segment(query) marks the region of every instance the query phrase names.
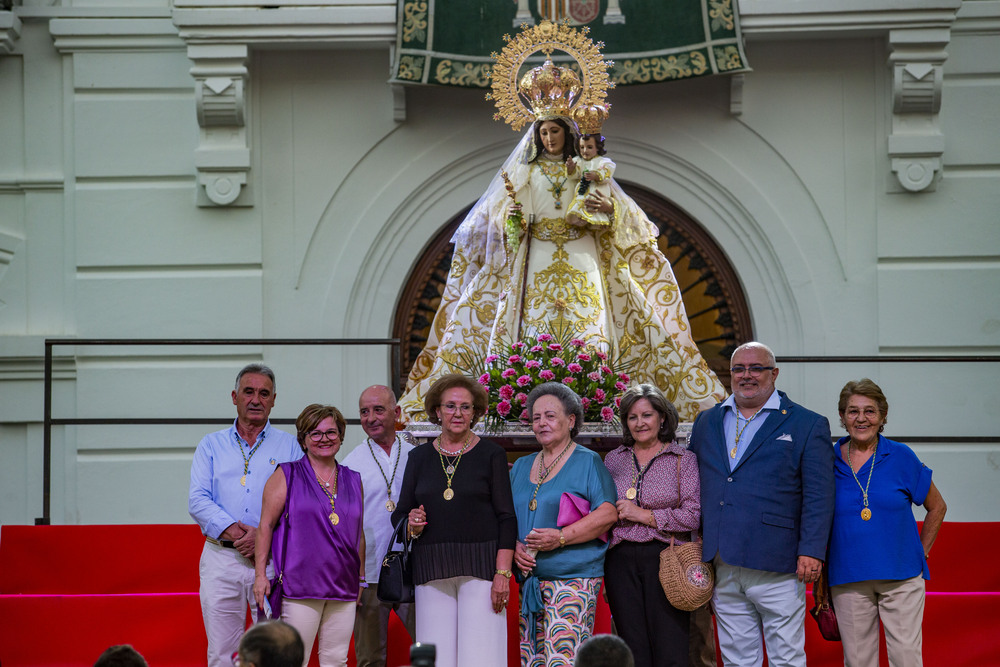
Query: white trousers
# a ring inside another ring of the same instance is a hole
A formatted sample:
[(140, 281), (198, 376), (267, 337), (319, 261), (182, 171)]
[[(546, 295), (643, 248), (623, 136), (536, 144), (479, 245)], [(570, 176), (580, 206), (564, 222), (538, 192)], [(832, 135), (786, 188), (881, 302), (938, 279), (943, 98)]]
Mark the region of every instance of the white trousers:
[(416, 621), (416, 642), (435, 644), (436, 650), (436, 667), (507, 667), (507, 624), (506, 613), (497, 614), (492, 610), (491, 596), (492, 582), (465, 576), (436, 580), (415, 587)]
[(907, 580), (873, 580), (846, 584), (830, 587), (842, 640), (846, 667), (878, 667), (879, 619), (885, 631), (888, 661), (891, 667), (922, 667), (922, 626), (925, 598), (925, 583), (921, 574)]
[(281, 619), (296, 629), (302, 638), (305, 648), (303, 667), (307, 667), (315, 638), (319, 635), (318, 656), (321, 667), (346, 667), (357, 605), (356, 601), (340, 601), (309, 599), (295, 599), (283, 598)]
[[(256, 605), (252, 590), (255, 576), (253, 565), (235, 550), (205, 542), (199, 565), (200, 581), (199, 595), (208, 644), (207, 663), (209, 667), (232, 667), (231, 656), (237, 650), (239, 641), (245, 629), (248, 606), (256, 622)], [(267, 569), (268, 578), (273, 577), (273, 565), (269, 563)]]
[(805, 642), (805, 584), (797, 579), (796, 574), (777, 573), (732, 566), (717, 557), (713, 560), (716, 570), (716, 586), (712, 596), (723, 662), (726, 667), (759, 667), (763, 661), (762, 644), (766, 647), (769, 667), (806, 667)]

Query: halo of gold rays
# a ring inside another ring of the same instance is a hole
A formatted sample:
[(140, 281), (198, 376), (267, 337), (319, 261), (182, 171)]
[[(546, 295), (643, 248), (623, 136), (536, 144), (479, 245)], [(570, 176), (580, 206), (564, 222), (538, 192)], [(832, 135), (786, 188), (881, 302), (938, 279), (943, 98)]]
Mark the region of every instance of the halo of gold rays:
[(524, 62), (535, 53), (541, 52), (548, 56), (555, 50), (565, 52), (578, 63), (582, 76), (582, 94), (578, 96), (571, 109), (583, 104), (592, 105), (603, 105), (608, 90), (615, 87), (607, 72), (614, 62), (604, 60), (600, 49), (604, 47), (603, 42), (594, 42), (587, 36), (589, 28), (574, 29), (566, 23), (556, 24), (546, 20), (535, 26), (522, 25), (520, 34), (513, 38), (505, 34), (503, 38), (507, 44), (499, 54), (495, 52), (490, 55), (495, 61), (491, 75), (491, 92), (486, 94), (486, 99), (494, 101), (498, 110), (494, 115), (494, 120), (504, 120), (515, 132), (534, 119), (533, 113), (518, 94), (519, 71)]

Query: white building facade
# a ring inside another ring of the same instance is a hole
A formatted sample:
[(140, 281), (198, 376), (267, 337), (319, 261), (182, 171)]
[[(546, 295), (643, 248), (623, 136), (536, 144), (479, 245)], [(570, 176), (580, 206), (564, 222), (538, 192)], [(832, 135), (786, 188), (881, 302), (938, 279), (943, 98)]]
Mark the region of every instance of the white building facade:
[[(431, 238), (478, 197), (519, 136), (493, 118), (482, 91), (387, 84), (396, 28), (396, 3), (386, 0), (36, 0), (21, 0), (0, 11), (0, 524), (32, 523), (43, 511), (44, 340), (49, 339), (267, 339), (390, 338), (403, 288)], [(949, 521), (1000, 521), (1000, 363), (1000, 332), (1000, 1), (987, 0), (741, 0), (740, 11), (751, 73), (614, 89), (606, 134), (619, 179), (656, 194), (687, 212), (722, 247), (744, 291), (755, 335), (782, 356), (949, 356), (969, 361), (790, 363), (777, 382), (795, 400), (830, 417), (837, 435), (836, 395), (845, 381), (869, 375), (885, 388), (891, 406), (886, 434), (914, 442), (949, 504)], [(272, 417), (293, 418), (309, 402), (333, 403), (355, 418), (357, 394), (368, 384), (389, 382), (392, 371), (385, 348), (277, 345), (107, 346), (54, 347), (52, 417), (74, 419), (208, 419), (234, 416), (229, 394), (235, 373), (243, 364), (262, 359), (278, 373), (278, 401)], [(50, 513), (52, 523), (185, 523), (189, 460), (206, 424), (75, 424), (52, 428)], [(346, 446), (361, 440), (361, 430), (352, 426)]]

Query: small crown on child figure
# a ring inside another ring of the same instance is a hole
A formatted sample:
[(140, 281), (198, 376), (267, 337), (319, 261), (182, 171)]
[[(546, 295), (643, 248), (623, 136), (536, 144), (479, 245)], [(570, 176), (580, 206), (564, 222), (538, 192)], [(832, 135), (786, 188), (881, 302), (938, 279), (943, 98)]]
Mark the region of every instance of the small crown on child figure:
[(582, 104), (572, 111), (572, 118), (576, 123), (581, 134), (600, 134), (602, 129), (603, 124), (607, 119), (609, 115), (610, 104), (590, 105), (586, 104)]

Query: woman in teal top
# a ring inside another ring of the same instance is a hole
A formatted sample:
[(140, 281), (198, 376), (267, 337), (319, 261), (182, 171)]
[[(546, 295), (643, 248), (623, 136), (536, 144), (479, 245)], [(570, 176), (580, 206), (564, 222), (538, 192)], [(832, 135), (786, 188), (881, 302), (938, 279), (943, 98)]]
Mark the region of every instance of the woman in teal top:
[[(536, 439), (542, 447), (538, 454), (518, 459), (510, 472), (519, 538), (513, 559), (523, 581), (521, 589), (520, 638), (521, 662), (523, 667), (572, 666), (578, 645), (592, 635), (597, 601), (602, 581), (607, 530), (618, 520), (616, 486), (598, 454), (573, 442), (583, 418), (583, 408), (579, 396), (563, 384), (553, 382), (540, 385), (529, 394), (527, 405)], [(558, 526), (560, 502), (565, 493), (587, 502), (591, 510), (571, 522)]]

